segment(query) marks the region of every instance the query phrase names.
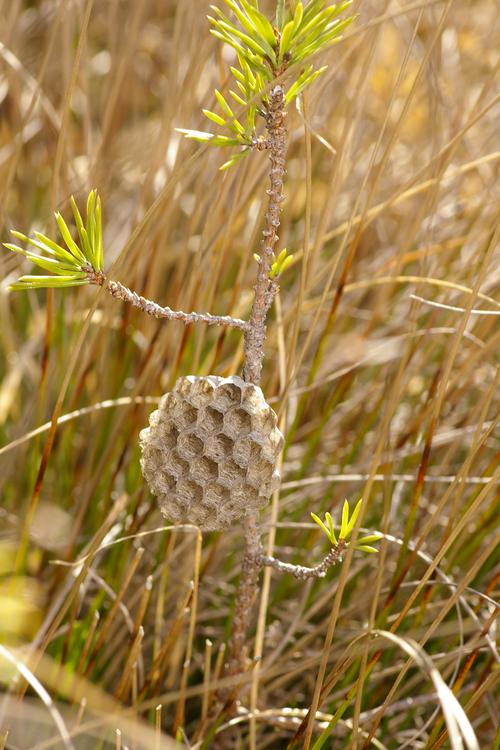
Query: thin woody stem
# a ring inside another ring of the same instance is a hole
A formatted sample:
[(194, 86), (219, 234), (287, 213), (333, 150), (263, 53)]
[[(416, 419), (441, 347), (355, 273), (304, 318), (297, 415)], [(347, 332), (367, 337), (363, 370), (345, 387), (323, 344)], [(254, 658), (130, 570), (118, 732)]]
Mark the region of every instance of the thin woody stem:
[(266, 143), (271, 164), (270, 173), (270, 187), (267, 192), (269, 197), (265, 220), (259, 266), (256, 283), (254, 287), (255, 294), (249, 323), (245, 333), (245, 358), (244, 379), (257, 385), (260, 383), (266, 333), (266, 318), (278, 289), (277, 281), (269, 278), (272, 264), (274, 260), (274, 251), (279, 238), (278, 233), (280, 222), (281, 204), (283, 200), (283, 184), (285, 172), (286, 143), (287, 137), (285, 121), (285, 99), (284, 90), (281, 85), (275, 85), (269, 95), (268, 107), (265, 116), (268, 137)]
[(256, 594), (258, 577), (261, 566), (260, 556), (255, 551), (260, 549), (260, 533), (255, 515), (245, 517), (243, 522), (244, 542), (244, 549), (241, 574), (232, 626), (226, 670), (226, 676), (233, 676), (245, 670), (245, 643), (248, 620)]
[(325, 576), (329, 568), (342, 560), (343, 554), (347, 546), (346, 542), (341, 539), (329, 552), (321, 562), (315, 566), (309, 567), (282, 562), (276, 558), (270, 556), (260, 555), (258, 559), (261, 565), (271, 567), (282, 573), (288, 573), (300, 580), (305, 580), (311, 578), (321, 578)]
[(103, 287), (110, 295), (119, 300), (126, 302), (158, 319), (178, 320), (187, 325), (200, 322), (208, 324), (228, 327), (245, 331), (248, 325), (246, 321), (228, 316), (220, 316), (204, 313), (176, 311), (167, 306), (164, 307), (134, 292), (119, 282), (110, 280), (102, 272), (97, 272), (89, 267), (86, 272), (90, 282)]
[[(265, 114), (267, 137), (255, 143), (255, 147), (268, 150), (270, 161), (270, 187), (267, 192), (268, 199), (258, 273), (254, 289), (255, 294), (250, 319), (244, 330), (245, 338), (244, 352), (245, 356), (244, 379), (256, 385), (260, 383), (266, 335), (266, 323), (267, 315), (278, 289), (277, 279), (270, 279), (271, 266), (275, 259), (274, 251), (277, 245), (285, 170), (286, 138), (284, 88), (280, 85), (275, 85), (269, 95), (267, 109)], [(247, 664), (245, 644), (249, 622), (258, 589), (258, 577), (262, 565), (260, 535), (257, 513), (246, 516), (244, 524), (244, 550), (241, 573), (228, 651), (228, 659), (225, 676), (234, 676), (245, 671)], [(237, 696), (237, 688), (229, 699), (227, 695), (221, 695), (228, 709)]]

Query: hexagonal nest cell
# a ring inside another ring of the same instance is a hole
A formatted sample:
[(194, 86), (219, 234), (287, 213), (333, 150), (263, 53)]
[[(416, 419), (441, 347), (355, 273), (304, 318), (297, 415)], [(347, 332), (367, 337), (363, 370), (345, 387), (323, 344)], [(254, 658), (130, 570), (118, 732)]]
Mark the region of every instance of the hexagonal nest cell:
[(224, 430), (226, 434), (230, 436), (233, 440), (248, 434), (252, 428), (252, 419), (250, 414), (241, 408), (233, 408), (224, 414)]
[(249, 435), (248, 437), (239, 438), (239, 439), (235, 441), (233, 449), (233, 459), (241, 466), (247, 468), (251, 464), (259, 460), (260, 458), (262, 449), (260, 444)]
[(246, 477), (247, 470), (241, 467), (232, 460), (230, 459), (220, 463), (218, 467), (218, 475), (219, 483), (226, 487), (231, 488), (237, 484), (242, 482)]
[(187, 461), (191, 461), (197, 457), (202, 455), (204, 448), (203, 441), (193, 433), (189, 432), (190, 433), (183, 433), (179, 435), (177, 443), (177, 450), (180, 456)]
[(283, 437), (277, 427), (276, 415), (264, 399), (261, 389), (234, 376), (228, 378), (187, 376), (179, 379), (172, 392), (162, 397), (158, 409), (150, 415), (149, 426), (140, 432), (141, 464), (143, 474), (153, 494), (157, 496), (162, 513), (172, 521), (193, 523), (205, 530), (214, 530), (226, 527), (263, 507), (279, 482), (276, 461), (283, 444)]
[(211, 482), (216, 483), (218, 478), (218, 471), (219, 467), (217, 463), (206, 456), (204, 456), (195, 459), (190, 466), (190, 474), (203, 484), (209, 485)]
[(197, 409), (188, 402), (179, 400), (176, 400), (175, 404), (172, 411), (173, 411), (174, 425), (180, 430), (184, 429), (195, 424), (197, 417)]
[(216, 434), (222, 430), (224, 417), (222, 413), (211, 406), (208, 406), (198, 413), (198, 422), (201, 428), (207, 436), (212, 434)]
[(233, 448), (233, 442), (230, 437), (229, 437), (223, 433), (219, 433), (211, 436), (205, 443), (205, 455), (219, 463), (223, 462), (231, 457)]

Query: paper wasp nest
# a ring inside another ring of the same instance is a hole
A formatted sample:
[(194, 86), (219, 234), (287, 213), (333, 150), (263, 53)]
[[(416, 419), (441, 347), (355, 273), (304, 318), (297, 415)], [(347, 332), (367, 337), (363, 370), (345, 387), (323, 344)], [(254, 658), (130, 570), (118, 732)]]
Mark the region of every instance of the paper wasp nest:
[(276, 414), (266, 402), (260, 389), (236, 376), (225, 378), (213, 376), (200, 377), (189, 376), (178, 378), (173, 392), (163, 395), (158, 409), (150, 415), (149, 426), (140, 433), (142, 471), (152, 493), (157, 496), (163, 514), (172, 521), (193, 523), (204, 530), (214, 530), (224, 528), (265, 506), (280, 480), (276, 467), (277, 458), (283, 444), (283, 437), (277, 426)]

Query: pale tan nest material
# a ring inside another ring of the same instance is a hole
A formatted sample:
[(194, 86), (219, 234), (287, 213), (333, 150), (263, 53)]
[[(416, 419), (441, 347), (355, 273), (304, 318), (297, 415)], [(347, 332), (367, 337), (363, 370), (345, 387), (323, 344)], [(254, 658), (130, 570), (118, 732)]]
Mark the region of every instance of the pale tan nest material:
[(162, 513), (172, 522), (190, 522), (207, 531), (225, 528), (264, 507), (281, 480), (275, 466), (284, 438), (277, 427), (277, 416), (265, 400), (260, 388), (235, 376), (225, 378), (213, 376), (200, 377), (188, 376), (178, 379), (173, 391), (162, 396), (158, 409), (150, 415), (149, 427), (140, 432), (142, 472), (152, 492), (158, 499)]

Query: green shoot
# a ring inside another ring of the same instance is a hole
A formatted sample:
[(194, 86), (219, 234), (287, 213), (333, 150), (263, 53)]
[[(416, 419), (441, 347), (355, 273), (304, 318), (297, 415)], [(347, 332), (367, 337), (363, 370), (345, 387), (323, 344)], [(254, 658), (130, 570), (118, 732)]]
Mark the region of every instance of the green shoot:
[(275, 261), (272, 263), (270, 272), (269, 277), (271, 279), (280, 277), (290, 266), (293, 262), (293, 255), (287, 255), (287, 250), (283, 249), (279, 254)]
[[(328, 511), (325, 515), (325, 523), (316, 513), (311, 513), (311, 517), (321, 529), (328, 539), (332, 547), (336, 547), (341, 540), (346, 544), (353, 530), (359, 515), (363, 501), (360, 498), (351, 515), (350, 510), (349, 503), (346, 498), (343, 505), (340, 529), (338, 535), (338, 540), (335, 531), (332, 516)], [(379, 541), (382, 537), (380, 533), (375, 533), (358, 538), (354, 549), (369, 553), (376, 553), (379, 551), (370, 544)]]
[(203, 114), (215, 125), (226, 131), (225, 136), (203, 131), (178, 129), (185, 137), (212, 146), (226, 147), (239, 146), (241, 150), (219, 168), (226, 170), (243, 156), (247, 155), (257, 138), (257, 114), (265, 115), (268, 91), (274, 80), (285, 86), (285, 107), (289, 105), (326, 70), (327, 65), (316, 69), (313, 63), (304, 64), (313, 56), (340, 40), (343, 30), (354, 21), (355, 16), (339, 17), (350, 5), (352, 0), (335, 5), (327, 5), (325, 0), (313, 0), (305, 4), (300, 0), (296, 4), (292, 15), (283, 0), (278, 1), (274, 28), (257, 6), (249, 0), (223, 0), (229, 15), (215, 5), (210, 6), (214, 15), (208, 17), (213, 35), (235, 50), (239, 66), (229, 67), (238, 91), (228, 88), (228, 95), (238, 106), (243, 116), (234, 113), (225, 96), (217, 88), (214, 94), (221, 113), (203, 108)]
[(38, 254), (11, 243), (3, 243), (6, 248), (16, 253), (23, 255), (37, 266), (48, 272), (52, 275), (24, 275), (8, 287), (12, 290), (39, 288), (50, 288), (76, 286), (90, 283), (89, 270), (99, 274), (103, 269), (103, 239), (101, 202), (96, 190), (91, 190), (88, 196), (86, 211), (86, 222), (85, 225), (73, 196), (70, 200), (79, 242), (75, 242), (68, 226), (61, 214), (57, 211), (55, 216), (59, 231), (65, 246), (57, 243), (39, 232), (34, 232), (35, 238), (30, 237), (11, 229), (11, 234), (17, 239), (36, 249)]

